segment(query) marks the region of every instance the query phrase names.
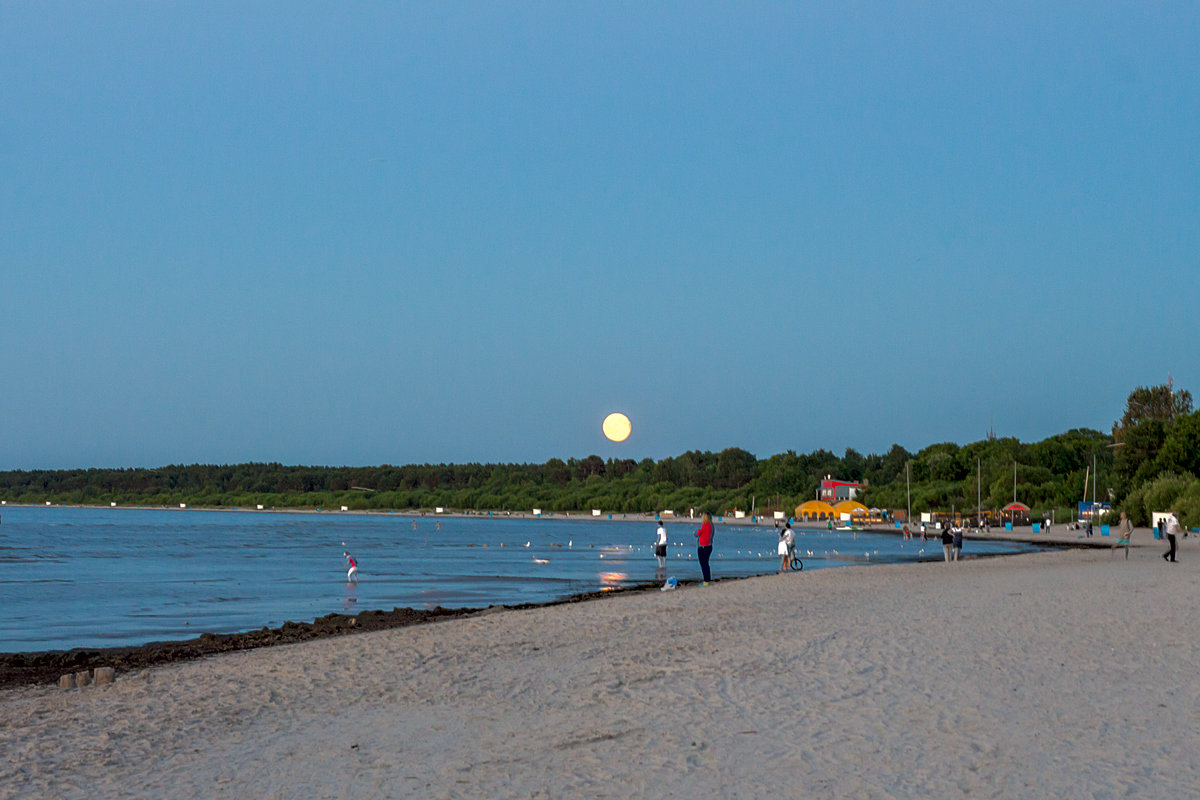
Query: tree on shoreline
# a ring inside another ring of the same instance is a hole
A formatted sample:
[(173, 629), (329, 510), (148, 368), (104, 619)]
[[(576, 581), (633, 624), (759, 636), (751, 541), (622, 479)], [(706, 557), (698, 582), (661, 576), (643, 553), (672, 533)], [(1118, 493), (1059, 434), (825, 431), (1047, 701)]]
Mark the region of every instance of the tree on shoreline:
[[(1191, 394), (1169, 386), (1136, 388), (1111, 436), (1092, 429), (1075, 429), (1029, 444), (1013, 438), (991, 438), (963, 445), (936, 442), (913, 454), (896, 443), (884, 454), (862, 454), (848, 448), (841, 458), (823, 448), (803, 455), (791, 450), (762, 459), (736, 446), (717, 453), (695, 450), (662, 459), (551, 458), (544, 464), (437, 464), (361, 467), (286, 466), (276, 462), (227, 465), (173, 465), (150, 469), (33, 470), (0, 472), (0, 497), (10, 502), (120, 505), (242, 507), (388, 509), (430, 509), (436, 506), (462, 510), (588, 512), (594, 508), (623, 513), (704, 508), (719, 513), (735, 510), (791, 513), (798, 504), (813, 498), (824, 476), (863, 481), (867, 506), (905, 510), (911, 494), (913, 515), (926, 511), (973, 511), (978, 503), (993, 510), (1007, 504), (1015, 497), (1040, 512), (1056, 511), (1059, 519), (1071, 518), (1077, 503), (1086, 498), (1097, 467), (1098, 498), (1108, 500), (1109, 489), (1138, 524), (1145, 524), (1148, 502), (1165, 502), (1168, 495), (1188, 504), (1196, 482), (1195, 525), (1200, 517), (1200, 412), (1191, 411)], [(1175, 476), (1148, 493), (1138, 491), (1163, 475)]]
[[(1192, 409), (1192, 397), (1189, 391), (1174, 389), (1172, 381), (1163, 385), (1147, 387), (1139, 386), (1129, 394), (1124, 415), (1113, 425), (1114, 471), (1116, 475), (1115, 496), (1119, 503), (1138, 488), (1154, 480), (1157, 476), (1173, 472), (1195, 474), (1198, 466), (1196, 445), (1200, 439), (1200, 426)], [(1142, 521), (1142, 512), (1131, 507), (1126, 511), (1137, 512), (1136, 520)]]

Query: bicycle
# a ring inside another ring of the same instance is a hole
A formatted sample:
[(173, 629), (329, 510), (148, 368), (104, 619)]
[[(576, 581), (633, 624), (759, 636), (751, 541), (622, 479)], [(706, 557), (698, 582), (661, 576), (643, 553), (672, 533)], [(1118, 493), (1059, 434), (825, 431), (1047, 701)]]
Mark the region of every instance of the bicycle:
[(790, 556), (789, 563), (791, 570), (796, 571), (803, 571), (803, 562), (798, 556), (796, 550), (793, 550)]

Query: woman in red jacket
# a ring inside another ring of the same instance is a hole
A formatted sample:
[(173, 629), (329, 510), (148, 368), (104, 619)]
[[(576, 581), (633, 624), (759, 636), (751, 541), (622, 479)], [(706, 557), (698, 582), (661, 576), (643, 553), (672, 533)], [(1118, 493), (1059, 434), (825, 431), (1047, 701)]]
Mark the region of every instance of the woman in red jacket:
[(695, 535), (698, 537), (698, 557), (703, 575), (703, 581), (702, 585), (706, 585), (711, 579), (709, 560), (713, 549), (712, 544), (714, 529), (710, 513), (706, 512), (702, 516), (702, 523)]

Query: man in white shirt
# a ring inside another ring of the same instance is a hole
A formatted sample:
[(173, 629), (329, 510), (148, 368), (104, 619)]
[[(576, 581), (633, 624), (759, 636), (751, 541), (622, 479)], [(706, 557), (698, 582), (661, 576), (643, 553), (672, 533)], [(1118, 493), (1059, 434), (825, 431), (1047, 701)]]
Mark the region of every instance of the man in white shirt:
[(664, 570), (666, 565), (667, 545), (667, 534), (664, 523), (660, 521), (656, 531), (655, 554), (658, 570)]
[(1176, 562), (1177, 542), (1177, 536), (1181, 531), (1177, 516), (1178, 512), (1173, 511), (1166, 521), (1166, 527), (1165, 534), (1169, 543), (1169, 548), (1168, 552), (1163, 554), (1163, 558), (1168, 561), (1174, 563)]

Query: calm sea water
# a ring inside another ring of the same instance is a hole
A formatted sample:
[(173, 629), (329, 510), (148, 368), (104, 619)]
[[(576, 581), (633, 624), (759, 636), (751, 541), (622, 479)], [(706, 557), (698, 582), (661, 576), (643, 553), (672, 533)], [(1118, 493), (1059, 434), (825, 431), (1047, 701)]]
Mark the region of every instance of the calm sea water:
[[(124, 645), (191, 638), (203, 632), (234, 632), (312, 619), (329, 613), (400, 607), (472, 607), (545, 601), (594, 590), (662, 579), (652, 554), (655, 522), (544, 519), (412, 517), (398, 514), (368, 515), (171, 510), (3, 507), (0, 511), (0, 651), (11, 652)], [(865, 562), (882, 563), (942, 557), (939, 542), (902, 541), (899, 536), (802, 530), (797, 541), (807, 570)], [(777, 571), (776, 534), (772, 527), (718, 526), (712, 563), (714, 577), (749, 576)], [(670, 543), (667, 576), (698, 579), (693, 521), (668, 522)], [(968, 541), (967, 553), (1011, 553), (1031, 549), (1019, 544)], [(358, 584), (347, 583), (342, 552), (349, 549), (361, 568)]]

